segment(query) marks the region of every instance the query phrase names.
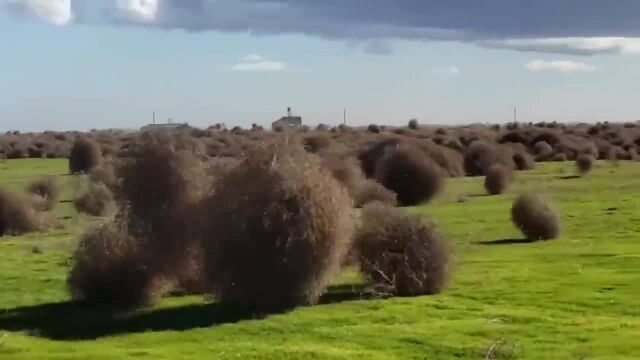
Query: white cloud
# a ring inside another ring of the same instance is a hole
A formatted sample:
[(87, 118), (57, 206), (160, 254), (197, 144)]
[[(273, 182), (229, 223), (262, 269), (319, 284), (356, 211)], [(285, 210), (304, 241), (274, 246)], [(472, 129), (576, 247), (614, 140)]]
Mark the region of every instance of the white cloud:
[(563, 73), (588, 72), (594, 71), (595, 67), (591, 65), (583, 63), (563, 60), (548, 61), (542, 60), (533, 60), (528, 62), (525, 66), (529, 71), (537, 72), (542, 71), (555, 71)]
[(71, 0), (7, 0), (7, 5), (9, 9), (18, 13), (36, 16), (56, 25), (62, 26), (70, 22), (73, 18), (71, 4)]
[(115, 5), (117, 11), (124, 17), (130, 20), (146, 23), (152, 22), (156, 20), (158, 14), (159, 4), (159, 0), (116, 0)]
[(569, 37), (565, 38), (547, 38), (525, 39), (513, 39), (482, 41), (477, 43), (484, 47), (524, 51), (580, 55), (611, 54), (640, 54), (640, 38), (636, 37)]
[(264, 61), (264, 58), (261, 56), (257, 54), (251, 54), (242, 58), (242, 62), (249, 63), (256, 63)]
[(256, 54), (251, 54), (242, 58), (239, 63), (231, 67), (231, 71), (250, 72), (281, 72), (287, 70), (287, 65), (285, 62), (268, 60), (261, 56)]
[(435, 68), (433, 69), (433, 73), (438, 74), (449, 75), (456, 76), (460, 74), (461, 73), (460, 69), (456, 66), (451, 66)]

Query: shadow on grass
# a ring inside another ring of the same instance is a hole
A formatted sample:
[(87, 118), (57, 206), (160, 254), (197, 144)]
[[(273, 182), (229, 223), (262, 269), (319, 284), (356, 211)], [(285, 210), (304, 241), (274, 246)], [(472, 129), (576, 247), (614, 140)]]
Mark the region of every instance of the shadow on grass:
[(569, 175), (567, 176), (560, 176), (556, 177), (557, 179), (562, 180), (579, 179), (583, 177), (579, 175)]
[[(94, 308), (77, 302), (62, 302), (23, 307), (0, 311), (0, 329), (7, 331), (25, 332), (29, 335), (55, 340), (92, 340), (107, 336), (121, 334), (154, 331), (182, 331), (238, 322), (244, 320), (264, 319), (269, 314), (256, 314), (236, 305), (214, 303), (208, 304), (194, 304), (170, 308), (144, 310), (127, 313), (118, 312), (114, 309)], [(373, 297), (364, 294), (362, 285), (348, 284), (331, 287), (321, 299), (319, 304), (329, 304)]]
[(333, 304), (343, 302), (361, 300), (369, 300), (377, 297), (362, 284), (344, 284), (329, 287), (328, 291), (320, 298), (319, 303), (320, 305)]
[(478, 193), (476, 194), (472, 194), (466, 195), (470, 198), (481, 198), (485, 197), (494, 196), (494, 195), (487, 193)]
[(500, 240), (482, 241), (474, 242), (474, 244), (491, 246), (504, 245), (526, 244), (528, 244), (532, 243), (532, 241), (528, 239), (498, 239)]
[(91, 340), (106, 336), (124, 333), (135, 333), (149, 331), (163, 331), (170, 330), (179, 331), (210, 326), (225, 323), (232, 323), (248, 318), (242, 312), (216, 304), (203, 304), (189, 305), (180, 307), (136, 312), (128, 314), (119, 313), (108, 309), (97, 309), (88, 307), (77, 303), (67, 302), (65, 303), (53, 303), (13, 309), (0, 315), (0, 329), (8, 331), (25, 331), (28, 335), (57, 340)]

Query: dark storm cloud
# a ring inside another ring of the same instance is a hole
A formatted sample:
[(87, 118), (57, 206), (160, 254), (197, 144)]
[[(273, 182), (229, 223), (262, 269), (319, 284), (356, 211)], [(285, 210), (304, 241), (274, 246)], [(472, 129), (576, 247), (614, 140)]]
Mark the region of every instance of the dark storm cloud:
[[(639, 53), (640, 23), (640, 0), (401, 0), (98, 0), (107, 10), (108, 21), (115, 25), (131, 24), (164, 29), (181, 29), (189, 31), (245, 32), (255, 35), (286, 34), (300, 34), (361, 44), (372, 52), (384, 53), (388, 51), (390, 42), (399, 39), (425, 41), (441, 41), (445, 40), (468, 42), (492, 48), (585, 55), (601, 53)], [(81, 22), (91, 22), (81, 14), (75, 13), (75, 20)], [(39, 0), (9, 0), (13, 2), (35, 3)], [(89, 0), (74, 0), (74, 5)]]
[[(159, 3), (166, 9), (178, 7), (191, 11), (196, 22), (174, 23), (169, 25), (187, 28), (194, 27), (200, 29), (217, 28), (217, 23), (208, 21), (230, 13), (234, 28), (252, 29), (255, 20), (260, 20), (257, 26), (264, 25), (264, 32), (292, 32), (303, 31), (307, 28), (306, 24), (324, 21), (324, 27), (315, 29), (319, 34), (335, 35), (331, 25), (339, 24), (338, 28), (351, 27), (380, 27), (396, 30), (399, 38), (409, 29), (438, 29), (467, 33), (473, 37), (487, 38), (578, 37), (627, 37), (640, 36), (640, 0), (527, 0), (324, 0), (220, 0), (216, 1), (200, 0), (171, 0)], [(392, 31), (387, 34), (392, 38), (396, 34)]]

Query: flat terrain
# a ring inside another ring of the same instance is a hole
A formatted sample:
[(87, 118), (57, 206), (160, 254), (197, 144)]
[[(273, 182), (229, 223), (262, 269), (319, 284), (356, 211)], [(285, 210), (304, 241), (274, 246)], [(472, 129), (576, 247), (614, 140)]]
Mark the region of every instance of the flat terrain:
[[(432, 204), (407, 210), (431, 217), (456, 245), (456, 270), (449, 290), (437, 296), (383, 300), (360, 300), (357, 294), (358, 273), (348, 270), (319, 305), (261, 319), (246, 319), (216, 304), (205, 304), (201, 297), (169, 298), (157, 307), (114, 318), (69, 304), (65, 281), (71, 251), (82, 229), (100, 220), (77, 215), (69, 202), (83, 182), (64, 175), (67, 163), (62, 160), (17, 160), (0, 163), (0, 183), (18, 192), (29, 180), (42, 175), (59, 175), (65, 190), (54, 214), (61, 226), (49, 232), (14, 238), (0, 238), (0, 359), (415, 359), (640, 359), (640, 163), (621, 163), (619, 167), (600, 162), (594, 172), (583, 178), (573, 177), (573, 163), (540, 163), (535, 171), (518, 173), (515, 186), (504, 196), (485, 196), (481, 178), (449, 179), (445, 192)], [(558, 240), (533, 244), (521, 243), (521, 236), (510, 222), (510, 208), (513, 197), (523, 191), (541, 192), (562, 214), (563, 234)]]

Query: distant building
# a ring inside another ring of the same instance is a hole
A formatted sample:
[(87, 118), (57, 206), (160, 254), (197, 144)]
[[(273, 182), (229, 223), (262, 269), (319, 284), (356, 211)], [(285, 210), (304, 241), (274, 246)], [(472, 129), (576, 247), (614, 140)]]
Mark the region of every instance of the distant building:
[(141, 128), (140, 131), (145, 132), (165, 131), (166, 130), (174, 130), (186, 127), (188, 126), (188, 123), (159, 123), (157, 124), (149, 124)]
[(302, 117), (298, 116), (293, 116), (291, 112), (291, 108), (287, 108), (287, 115), (277, 120), (272, 123), (272, 130), (276, 131), (280, 130), (287, 131), (285, 130), (295, 129), (299, 128), (302, 124)]

